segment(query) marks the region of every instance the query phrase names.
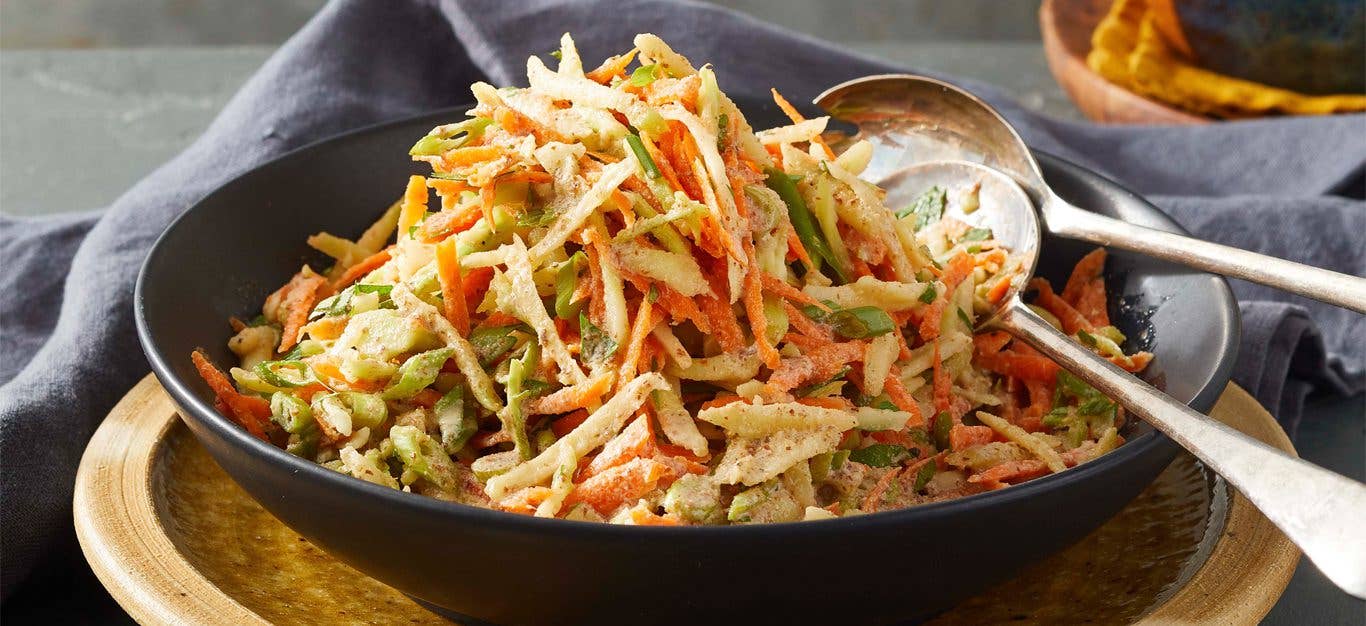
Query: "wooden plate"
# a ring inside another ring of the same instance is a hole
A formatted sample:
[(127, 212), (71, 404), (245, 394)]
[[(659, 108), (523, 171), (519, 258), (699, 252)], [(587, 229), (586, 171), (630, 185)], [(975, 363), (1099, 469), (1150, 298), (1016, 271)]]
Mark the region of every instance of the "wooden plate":
[(1044, 0), (1040, 10), (1040, 26), (1047, 61), (1053, 75), (1082, 113), (1091, 120), (1105, 123), (1179, 124), (1201, 124), (1213, 121), (1209, 118), (1193, 114), (1138, 95), (1108, 81), (1091, 70), (1085, 60), (1091, 48), (1091, 35), (1112, 4), (1114, 0)]
[[(405, 596), (323, 553), (269, 515), (219, 469), (178, 419), (169, 398), (151, 375), (131, 390), (105, 420), (88, 445), (77, 475), (74, 503), (76, 529), (87, 560), (115, 599), (142, 624), (223, 623), (243, 624), (345, 622), (388, 623), (439, 623), (443, 621)], [(1118, 516), (1074, 546), (1032, 566), (1013, 579), (938, 617), (935, 624), (996, 623), (1006, 621), (1062, 623), (1257, 623), (1280, 597), (1294, 570), (1300, 553), (1269, 521), (1186, 454), (1181, 456), (1141, 495)], [(1211, 415), (1286, 452), (1295, 452), (1277, 423), (1245, 392), (1230, 384)]]

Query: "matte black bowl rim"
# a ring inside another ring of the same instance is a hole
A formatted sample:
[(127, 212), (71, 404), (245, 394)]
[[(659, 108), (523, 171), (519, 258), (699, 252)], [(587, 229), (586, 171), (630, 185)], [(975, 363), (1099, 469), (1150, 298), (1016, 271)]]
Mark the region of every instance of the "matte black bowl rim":
[[(825, 520), (756, 525), (647, 527), (533, 517), (445, 501), (376, 485), (327, 468), (291, 454), (253, 436), (200, 399), (172, 370), (148, 327), (143, 310), (143, 293), (148, 271), (164, 244), (201, 202), (215, 192), (206, 195), (175, 219), (154, 243), (138, 275), (134, 295), (136, 330), (153, 372), (177, 403), (239, 450), (264, 463), (287, 466), (298, 480), (320, 482), (325, 488), (341, 490), (373, 502), (373, 506), (390, 506), (409, 510), (416, 515), (437, 515), (468, 523), (498, 524), (515, 531), (567, 533), (585, 538), (606, 537), (672, 536), (681, 533), (728, 534), (759, 537), (772, 533), (808, 534), (835, 531), (848, 532), (892, 526), (912, 526), (919, 520), (961, 514), (960, 510), (1029, 499), (1044, 491), (1064, 488), (1167, 443), (1170, 439), (1153, 428), (1099, 458), (1063, 471), (999, 490), (906, 508)], [(322, 144), (356, 135), (368, 135), (437, 115), (462, 114), (469, 107), (456, 107), (371, 125), (303, 145), (234, 177), (220, 187), (226, 187), (260, 169)], [(1223, 340), (1227, 358), (1221, 359), (1211, 377), (1189, 403), (1198, 410), (1208, 410), (1222, 391), (1216, 383), (1228, 380), (1235, 358), (1240, 321), (1236, 313)], [(1238, 306), (1225, 280), (1215, 282), (1227, 307), (1236, 312)], [(1035, 150), (1046, 159), (1099, 177), (1091, 171), (1060, 158)], [(1158, 215), (1178, 233), (1189, 234), (1159, 209)], [(1113, 189), (1138, 199), (1137, 195), (1101, 176)]]

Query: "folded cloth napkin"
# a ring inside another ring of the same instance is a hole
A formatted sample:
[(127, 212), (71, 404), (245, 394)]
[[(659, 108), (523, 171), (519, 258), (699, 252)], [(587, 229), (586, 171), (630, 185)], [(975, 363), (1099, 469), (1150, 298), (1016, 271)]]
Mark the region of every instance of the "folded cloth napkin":
[[(793, 101), (807, 101), (828, 85), (857, 76), (903, 69), (709, 5), (640, 0), (432, 1), (334, 0), (274, 55), (187, 150), (129, 190), (103, 213), (34, 220), (3, 219), (0, 246), (7, 269), (0, 278), (1, 353), (9, 355), (0, 368), (0, 459), (5, 595), (39, 566), (49, 570), (73, 567), (71, 501), (74, 474), (86, 440), (115, 401), (148, 371), (134, 335), (132, 293), (135, 275), (152, 242), (171, 220), (224, 181), (289, 149), (352, 128), (471, 100), (467, 86), (476, 79), (509, 86), (523, 79), (525, 58), (553, 50), (562, 32), (572, 31), (586, 60), (628, 49), (634, 33), (656, 32), (696, 62), (714, 62), (725, 91), (759, 97), (775, 86)], [(1032, 145), (1096, 169), (1149, 196), (1200, 236), (1358, 275), (1366, 273), (1361, 234), (1366, 231), (1366, 211), (1360, 198), (1366, 151), (1366, 116), (1245, 122), (1194, 128), (1100, 127), (1039, 117), (988, 85), (958, 81), (1000, 107)], [(1244, 306), (1244, 342), (1236, 380), (1290, 424), (1296, 417), (1309, 389), (1351, 394), (1361, 389), (1366, 327), (1362, 317), (1260, 288), (1235, 286)]]

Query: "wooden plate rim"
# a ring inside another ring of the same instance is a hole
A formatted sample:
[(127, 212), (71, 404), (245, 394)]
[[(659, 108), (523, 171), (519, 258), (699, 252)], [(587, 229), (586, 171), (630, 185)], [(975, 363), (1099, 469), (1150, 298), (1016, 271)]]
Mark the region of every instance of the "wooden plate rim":
[[(212, 623), (263, 624), (269, 623), (213, 584), (180, 553), (161, 522), (154, 498), (152, 479), (164, 440), (178, 418), (170, 399), (151, 374), (131, 389), (109, 414), (88, 445), (78, 470), (73, 501), (75, 526), (82, 550), (95, 573), (120, 605), (140, 624)], [(1299, 552), (1289, 540), (1239, 494), (1231, 492), (1226, 524), (1208, 557), (1188, 583), (1141, 620), (1141, 624), (1173, 623), (1204, 624), (1257, 623), (1280, 598), (1298, 562)], [(1295, 454), (1292, 444), (1274, 420), (1242, 388), (1230, 383), (1212, 413), (1229, 413), (1243, 431), (1288, 453)], [(1240, 529), (1231, 536), (1228, 528)]]

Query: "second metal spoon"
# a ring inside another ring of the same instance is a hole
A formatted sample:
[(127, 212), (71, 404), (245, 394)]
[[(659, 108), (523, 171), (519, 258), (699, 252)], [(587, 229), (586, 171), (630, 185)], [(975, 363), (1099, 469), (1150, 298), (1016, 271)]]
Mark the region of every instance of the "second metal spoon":
[(957, 214), (957, 206), (946, 212), (961, 221), (992, 228), (993, 237), (1021, 258), (1022, 268), (1008, 294), (980, 327), (1005, 330), (1034, 347), (1177, 442), (1226, 479), (1278, 526), (1331, 580), (1352, 595), (1366, 598), (1366, 486), (1274, 449), (1184, 405), (1085, 348), (1040, 317), (1019, 298), (1020, 291), (1033, 274), (1041, 241), (1036, 214), (1025, 192), (1010, 177), (979, 164), (960, 161), (937, 161), (904, 168), (882, 181), (891, 202), (907, 201), (921, 190), (937, 185), (951, 189), (967, 182), (980, 184), (980, 208), (971, 215)]

